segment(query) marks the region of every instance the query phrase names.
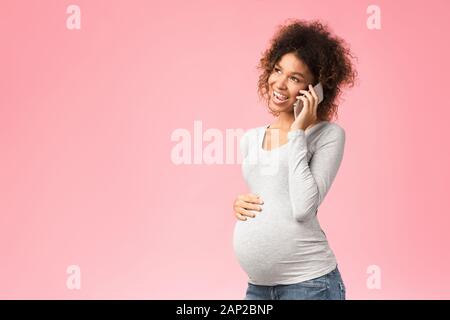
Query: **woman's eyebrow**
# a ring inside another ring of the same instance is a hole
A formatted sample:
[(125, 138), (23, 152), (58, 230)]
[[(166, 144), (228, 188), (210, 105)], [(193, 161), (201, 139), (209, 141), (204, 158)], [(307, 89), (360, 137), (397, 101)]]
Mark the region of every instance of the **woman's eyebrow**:
[[(305, 78), (303, 74), (298, 72), (294, 72), (291, 74), (297, 74), (304, 78)], [(277, 62), (275, 65), (279, 67), (281, 68), (279, 69), (284, 69), (280, 66), (282, 65), (279, 65)]]

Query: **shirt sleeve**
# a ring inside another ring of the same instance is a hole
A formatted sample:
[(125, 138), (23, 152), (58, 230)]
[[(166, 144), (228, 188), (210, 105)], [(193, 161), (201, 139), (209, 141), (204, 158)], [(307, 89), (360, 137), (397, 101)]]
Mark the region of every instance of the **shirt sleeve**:
[(336, 176), (342, 160), (345, 146), (345, 130), (338, 126), (334, 126), (331, 130), (318, 140), (316, 149), (311, 158), (309, 165), (307, 159), (308, 152), (305, 131), (301, 129), (288, 132), (288, 139), (290, 143), (288, 160), (289, 170), (289, 192), (294, 218), (299, 222), (307, 220), (317, 213), (318, 208), (328, 192)]

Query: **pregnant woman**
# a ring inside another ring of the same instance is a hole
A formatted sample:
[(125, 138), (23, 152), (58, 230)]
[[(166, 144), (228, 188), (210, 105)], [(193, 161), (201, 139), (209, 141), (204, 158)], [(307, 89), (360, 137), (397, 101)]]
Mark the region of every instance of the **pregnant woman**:
[[(239, 195), (234, 203), (234, 210), (237, 220), (232, 241), (236, 257), (249, 278), (245, 299), (249, 300), (256, 299), (322, 299), (345, 300), (345, 287), (337, 265), (337, 261), (317, 218), (317, 213), (336, 176), (344, 154), (345, 130), (337, 124), (330, 122), (333, 115), (337, 115), (338, 99), (344, 86), (353, 87), (357, 74), (349, 57), (353, 57), (342, 39), (332, 35), (327, 26), (317, 21), (294, 20), (280, 27), (272, 39), (269, 47), (263, 54), (258, 67), (261, 71), (258, 84), (258, 92), (276, 120), (271, 124), (247, 130), (240, 140), (240, 148), (243, 160), (242, 173), (251, 193)], [(323, 89), (323, 101), (319, 102), (322, 93), (312, 88), (320, 83)], [(301, 102), (293, 107), (298, 98)]]

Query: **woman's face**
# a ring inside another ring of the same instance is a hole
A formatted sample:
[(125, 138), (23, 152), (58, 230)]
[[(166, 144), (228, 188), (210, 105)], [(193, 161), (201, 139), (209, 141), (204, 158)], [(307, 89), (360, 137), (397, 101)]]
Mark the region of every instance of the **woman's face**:
[[(281, 112), (293, 112), (293, 104), (297, 101), (296, 96), (302, 95), (298, 90), (307, 90), (309, 84), (313, 84), (313, 77), (308, 68), (294, 53), (287, 53), (276, 63), (268, 80), (269, 90), (269, 108), (276, 113)], [(282, 95), (279, 100), (274, 92), (278, 93)]]

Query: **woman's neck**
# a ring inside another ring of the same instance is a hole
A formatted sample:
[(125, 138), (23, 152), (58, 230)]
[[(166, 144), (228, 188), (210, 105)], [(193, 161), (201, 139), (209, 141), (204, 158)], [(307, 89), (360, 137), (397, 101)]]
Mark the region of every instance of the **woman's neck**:
[[(295, 119), (294, 119), (293, 115), (287, 115), (283, 113), (281, 113), (275, 122), (269, 126), (269, 129), (278, 129), (284, 131), (290, 131), (291, 126)], [(320, 120), (318, 119), (310, 125), (307, 129), (311, 127), (320, 122)]]
[(270, 126), (271, 129), (279, 129), (285, 131), (289, 131), (291, 126), (295, 119), (294, 118), (293, 114), (287, 114), (283, 112), (278, 116), (276, 121), (272, 124)]

